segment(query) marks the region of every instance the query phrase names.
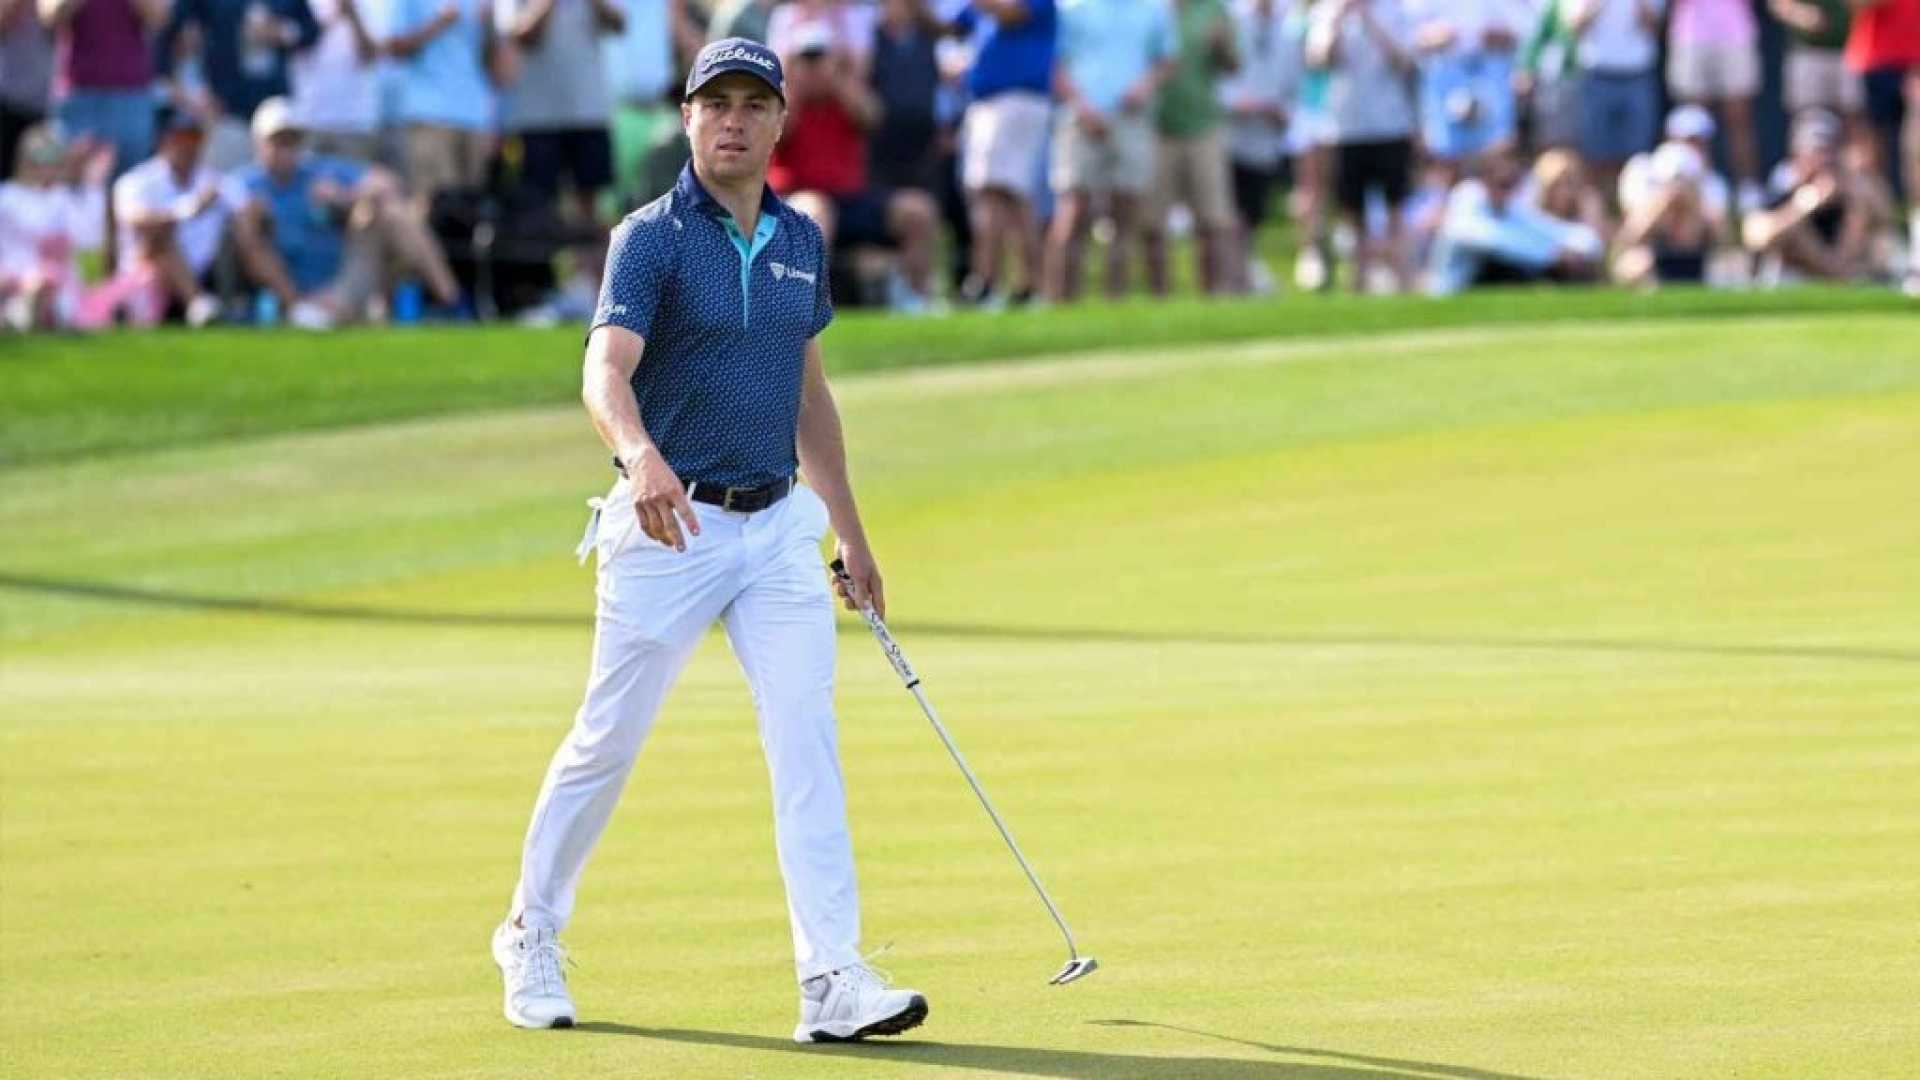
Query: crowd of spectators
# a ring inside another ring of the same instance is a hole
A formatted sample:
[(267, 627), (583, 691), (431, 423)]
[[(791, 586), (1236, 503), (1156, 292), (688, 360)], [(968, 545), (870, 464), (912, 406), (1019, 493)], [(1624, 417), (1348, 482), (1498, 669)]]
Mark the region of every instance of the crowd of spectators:
[[(0, 0), (0, 324), (15, 329), (244, 321), (320, 329), (353, 322), (510, 317), (553, 322), (590, 311), (611, 222), (669, 187), (687, 157), (676, 100), (685, 64), (705, 41), (739, 35), (772, 45), (787, 67), (788, 123), (769, 178), (834, 244), (836, 286), (848, 301), (916, 312), (1076, 300), (1091, 244), (1106, 295), (1171, 291), (1174, 252), (1191, 250), (1195, 287), (1208, 294), (1270, 293), (1283, 287), (1448, 293), (1498, 282), (1779, 284), (1816, 280), (1920, 284), (1920, 0), (715, 0), (327, 0)], [(1784, 155), (1767, 161), (1760, 103), (1777, 99), (1787, 118)], [(1273, 229), (1286, 229), (1293, 266), (1276, 265)]]

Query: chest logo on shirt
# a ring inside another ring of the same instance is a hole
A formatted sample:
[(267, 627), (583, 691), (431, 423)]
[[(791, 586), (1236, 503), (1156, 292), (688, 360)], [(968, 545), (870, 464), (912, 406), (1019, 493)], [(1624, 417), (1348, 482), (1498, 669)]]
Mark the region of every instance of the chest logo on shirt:
[(790, 267), (783, 263), (775, 261), (769, 263), (769, 268), (777, 281), (792, 278), (810, 285), (816, 284), (815, 272), (805, 271)]

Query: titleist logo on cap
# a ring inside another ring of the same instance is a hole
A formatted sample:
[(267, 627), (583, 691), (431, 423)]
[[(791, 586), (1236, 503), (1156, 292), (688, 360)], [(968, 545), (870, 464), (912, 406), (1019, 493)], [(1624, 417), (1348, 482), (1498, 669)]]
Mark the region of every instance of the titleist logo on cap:
[(700, 68), (705, 71), (727, 61), (742, 60), (756, 65), (770, 71), (774, 69), (774, 62), (761, 52), (745, 46), (736, 45), (717, 50), (704, 57)]

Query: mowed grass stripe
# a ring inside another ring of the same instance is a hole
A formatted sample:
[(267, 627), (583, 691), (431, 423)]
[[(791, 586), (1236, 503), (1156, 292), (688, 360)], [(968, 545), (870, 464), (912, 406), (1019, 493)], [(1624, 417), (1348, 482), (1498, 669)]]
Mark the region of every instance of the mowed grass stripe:
[[(20, 994), (0, 1004), (8, 1066), (30, 1076), (1013, 1076), (1321, 1079), (1899, 1075), (1918, 1039), (1906, 855), (1920, 839), (1920, 665), (1912, 662), (1920, 525), (1903, 494), (1920, 454), (1920, 387), (1901, 323), (1790, 321), (1759, 326), (1643, 326), (1437, 341), (1261, 362), (1237, 351), (1142, 373), (1111, 357), (1046, 380), (906, 376), (845, 384), (849, 423), (903, 638), (949, 723), (1104, 970), (1066, 992), (1043, 986), (1061, 958), (1043, 913), (884, 662), (851, 624), (842, 640), (841, 729), (871, 944), (896, 943), (885, 963), (935, 999), (919, 1043), (826, 1055), (792, 1051), (788, 947), (750, 701), (722, 641), (706, 643), (667, 708), (584, 888), (574, 981), (592, 1030), (544, 1037), (505, 1027), (483, 939), (503, 907), (538, 772), (576, 705), (588, 642), (589, 578), (566, 554), (602, 461), (573, 410), (414, 424), (274, 442), (306, 451), (267, 476), (260, 443), (157, 456), (157, 482), (201, 509), (181, 515), (105, 462), (33, 470), (32, 514), (9, 498), (5, 567), (57, 510), (129, 519), (109, 534), (63, 533), (85, 557), (34, 570), (360, 610), (500, 614), (498, 624), (433, 624), (5, 597), (25, 627), (0, 667), (0, 955), (65, 1008), (51, 1015)], [(490, 449), (501, 468), (484, 475), (431, 451)], [(240, 538), (196, 566), (188, 554), (232, 520)], [(1043, 456), (1014, 436), (1038, 419), (1057, 429)]]

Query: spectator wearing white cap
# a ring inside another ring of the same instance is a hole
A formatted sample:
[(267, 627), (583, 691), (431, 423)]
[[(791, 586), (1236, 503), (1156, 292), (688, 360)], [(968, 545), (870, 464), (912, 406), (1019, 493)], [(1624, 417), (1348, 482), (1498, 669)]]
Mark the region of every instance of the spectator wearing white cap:
[(1853, 167), (1843, 152), (1843, 127), (1838, 117), (1824, 110), (1811, 110), (1797, 115), (1791, 132), (1789, 157), (1780, 163), (1769, 182), (1767, 206), (1746, 215), (1742, 231), (1747, 248), (1762, 258), (1761, 281), (1775, 285), (1797, 281), (1866, 281), (1884, 278), (1890, 269), (1893, 199), (1883, 182), (1870, 170)]
[(1707, 205), (1704, 190), (1709, 171), (1704, 157), (1696, 147), (1684, 142), (1667, 142), (1650, 155), (1642, 200), (1626, 209), (1625, 222), (1617, 239), (1618, 252), (1613, 273), (1619, 283), (1648, 287), (1664, 284), (1706, 284), (1709, 264), (1728, 227), (1724, 212), (1716, 212)]
[(271, 98), (254, 113), (252, 128), (257, 161), (232, 175), (229, 197), (235, 204), (235, 237), (243, 263), (255, 283), (275, 296), (296, 327), (322, 329), (368, 317), (371, 300), (386, 293), (390, 277), (404, 269), (421, 275), (438, 303), (449, 308), (459, 302), (459, 288), (437, 243), (418, 214), (403, 201), (397, 180), (384, 170), (353, 161), (306, 153), (304, 136), (285, 98)]
[[(1699, 105), (1682, 105), (1672, 110), (1666, 118), (1662, 145), (1682, 145), (1691, 147), (1703, 164), (1695, 181), (1705, 212), (1724, 219), (1730, 208), (1729, 190), (1726, 180), (1710, 167), (1716, 126), (1712, 114)], [(1658, 186), (1653, 177), (1654, 151), (1635, 155), (1621, 170), (1617, 187), (1617, 198), (1624, 214), (1630, 214), (1646, 204)]]
[(1677, 100), (1715, 110), (1725, 135), (1731, 169), (1737, 181), (1737, 201), (1743, 214), (1761, 203), (1760, 172), (1753, 104), (1762, 84), (1758, 24), (1749, 0), (1673, 0), (1668, 27), (1667, 81), (1669, 90)]

